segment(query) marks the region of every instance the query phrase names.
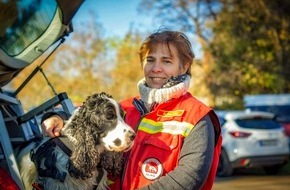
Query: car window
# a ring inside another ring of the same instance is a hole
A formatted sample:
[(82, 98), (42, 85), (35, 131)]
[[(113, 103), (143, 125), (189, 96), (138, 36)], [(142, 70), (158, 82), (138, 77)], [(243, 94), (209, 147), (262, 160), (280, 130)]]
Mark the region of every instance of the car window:
[(273, 120), (269, 119), (258, 118), (256, 119), (239, 119), (235, 120), (238, 125), (243, 128), (254, 129), (274, 129), (279, 128), (281, 127), (279, 123), (278, 123)]
[(266, 105), (264, 106), (248, 106), (248, 108), (254, 111), (262, 111), (274, 113), (276, 115), (276, 119), (278, 122), (285, 123), (289, 123), (290, 121), (290, 105), (269, 105), (271, 106)]
[(290, 116), (284, 115), (277, 115), (276, 118), (277, 121), (283, 123), (290, 123)]
[(223, 117), (218, 116), (219, 121), (221, 126), (223, 126), (226, 121)]
[(1, 4), (2, 10), (6, 14), (10, 16), (4, 22), (0, 22), (0, 48), (7, 54), (11, 56), (17, 55), (23, 51), (40, 36), (42, 35), (52, 21), (57, 8), (57, 2), (54, 0), (42, 0), (38, 1), (32, 0), (25, 0), (21, 1), (11, 1), (10, 4)]

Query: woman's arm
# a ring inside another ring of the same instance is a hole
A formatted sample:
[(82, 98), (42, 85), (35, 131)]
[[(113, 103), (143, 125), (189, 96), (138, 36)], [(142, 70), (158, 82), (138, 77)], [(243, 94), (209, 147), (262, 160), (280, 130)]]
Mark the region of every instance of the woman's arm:
[(188, 137), (185, 138), (184, 143), (182, 148), (178, 166), (175, 169), (146, 187), (140, 188), (143, 190), (169, 190), (191, 189), (197, 190), (201, 188), (207, 178), (210, 170), (214, 152), (214, 138), (215, 140), (214, 128), (209, 116), (207, 115), (199, 121), (190, 133)]

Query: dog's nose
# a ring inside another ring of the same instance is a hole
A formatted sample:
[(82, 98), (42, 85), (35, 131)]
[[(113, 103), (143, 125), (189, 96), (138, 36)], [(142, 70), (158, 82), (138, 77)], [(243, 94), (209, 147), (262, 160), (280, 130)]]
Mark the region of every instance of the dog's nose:
[(133, 141), (135, 138), (136, 137), (136, 133), (132, 131), (128, 131), (130, 140)]

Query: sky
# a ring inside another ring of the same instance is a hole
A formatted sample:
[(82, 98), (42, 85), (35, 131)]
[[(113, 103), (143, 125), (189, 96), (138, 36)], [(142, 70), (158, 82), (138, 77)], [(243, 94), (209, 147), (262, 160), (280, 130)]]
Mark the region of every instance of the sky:
[[(158, 30), (162, 26), (158, 24), (154, 24), (154, 14), (146, 13), (138, 11), (137, 8), (142, 0), (85, 0), (81, 6), (73, 19), (74, 28), (82, 25), (80, 24), (90, 19), (89, 12), (93, 12), (95, 16), (96, 21), (101, 24), (104, 32), (104, 37), (109, 37), (116, 36), (123, 37), (131, 28), (134, 31), (138, 30), (140, 32), (144, 33), (149, 34)], [(197, 59), (202, 57), (202, 53), (200, 45), (195, 41), (192, 34), (187, 34), (192, 44), (193, 51)]]
[(85, 0), (76, 14), (73, 21), (76, 24), (80, 23), (88, 19), (88, 14), (91, 10), (93, 12), (98, 22), (101, 23), (107, 36), (123, 36), (129, 31), (131, 27), (136, 28), (141, 28), (141, 32), (142, 31), (146, 31), (152, 29), (153, 29), (152, 24), (152, 18), (144, 13), (140, 14), (137, 10), (138, 5), (140, 2), (140, 0)]

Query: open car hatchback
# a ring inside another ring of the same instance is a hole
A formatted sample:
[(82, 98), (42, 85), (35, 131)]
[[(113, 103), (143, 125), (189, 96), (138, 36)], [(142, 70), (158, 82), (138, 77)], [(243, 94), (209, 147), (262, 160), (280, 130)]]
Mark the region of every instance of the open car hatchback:
[(72, 19), (75, 14), (82, 4), (84, 0), (2, 0), (0, 3), (0, 146), (0, 188), (11, 189), (24, 189), (19, 174), (19, 172), (15, 157), (16, 150), (18, 146), (36, 137), (37, 133), (32, 128), (37, 122), (35, 118), (47, 111), (59, 105), (63, 106), (63, 110), (71, 113), (74, 108), (70, 100), (65, 93), (58, 94), (37, 107), (25, 113), (17, 96), (18, 89), (14, 92), (7, 93), (4, 89), (6, 85), (18, 75), (22, 70), (33, 62), (50, 47), (57, 42), (62, 43), (63, 39), (72, 31)]

